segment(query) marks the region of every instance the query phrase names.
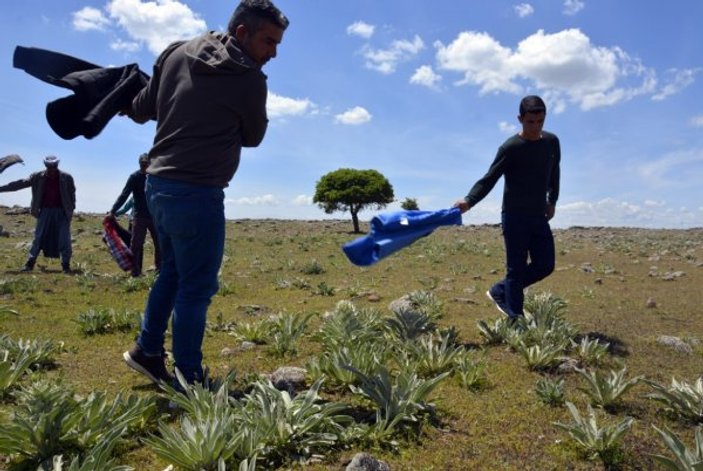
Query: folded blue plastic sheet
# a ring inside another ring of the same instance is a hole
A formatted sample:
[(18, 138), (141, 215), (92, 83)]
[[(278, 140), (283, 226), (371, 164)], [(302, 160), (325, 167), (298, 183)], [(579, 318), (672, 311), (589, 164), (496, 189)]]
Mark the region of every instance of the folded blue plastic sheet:
[(377, 215), (370, 222), (370, 230), (368, 234), (343, 245), (342, 249), (349, 260), (356, 265), (363, 266), (369, 266), (413, 243), (417, 240), (430, 234), (441, 225), (462, 225), (461, 211), (457, 208), (434, 211), (422, 211), (416, 210), (395, 212)]

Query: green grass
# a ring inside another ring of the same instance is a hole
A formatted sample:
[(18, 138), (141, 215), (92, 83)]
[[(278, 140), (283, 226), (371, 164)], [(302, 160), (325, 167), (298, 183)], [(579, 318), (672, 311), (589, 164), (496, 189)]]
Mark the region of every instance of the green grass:
[[(402, 442), (397, 449), (383, 447), (369, 451), (398, 470), (491, 469), (602, 469), (602, 463), (589, 460), (554, 422), (567, 423), (572, 419), (566, 408), (546, 406), (533, 390), (545, 372), (530, 370), (521, 355), (503, 344), (486, 345), (476, 325), (478, 320), (494, 321), (499, 315), (483, 293), (503, 274), (504, 260), (500, 229), (494, 226), (445, 228), (370, 268), (355, 267), (346, 260), (339, 246), (355, 237), (349, 221), (294, 221), (246, 220), (229, 221), (221, 281), (226, 286), (213, 298), (208, 321), (222, 325), (254, 324), (275, 314), (309, 317), (307, 331), (284, 357), (274, 353), (268, 344), (221, 357), (222, 348), (240, 345), (229, 329), (209, 329), (204, 341), (204, 360), (212, 375), (222, 377), (235, 368), (238, 379), (271, 372), (281, 366), (304, 366), (323, 349), (312, 335), (326, 312), (333, 311), (340, 300), (350, 300), (359, 308), (372, 308), (391, 318), (388, 303), (412, 292), (430, 291), (441, 304), (442, 316), (434, 321), (439, 329), (456, 328), (459, 343), (470, 349), (483, 348), (479, 356), (486, 361), (481, 388), (464, 388), (458, 374), (444, 380), (431, 393), (436, 415), (419, 436)], [(667, 386), (673, 377), (692, 384), (703, 371), (703, 347), (697, 344), (690, 356), (657, 344), (658, 335), (703, 340), (703, 230), (659, 230), (575, 228), (555, 231), (558, 257), (556, 272), (531, 290), (551, 293), (567, 301), (565, 317), (581, 334), (608, 344), (611, 353), (600, 370), (605, 373), (622, 362), (631, 378), (639, 375)], [(114, 264), (100, 238), (101, 215), (78, 215), (73, 222), (75, 275), (62, 275), (58, 261), (40, 258), (32, 274), (18, 273), (26, 258), (25, 243), (31, 241), (35, 220), (27, 215), (9, 216), (2, 213), (0, 223), (11, 237), (0, 239), (0, 305), (17, 313), (0, 310), (0, 332), (16, 340), (21, 338), (65, 342), (53, 368), (37, 371), (19, 381), (25, 385), (38, 378), (59, 379), (82, 395), (98, 390), (112, 396), (118, 394), (159, 395), (158, 390), (124, 366), (120, 354), (132, 345), (135, 331), (111, 331), (107, 334), (85, 335), (76, 319), (87, 312), (141, 312), (149, 287), (136, 284)], [(693, 425), (663, 411), (663, 405), (646, 397), (647, 386), (638, 384), (604, 423), (617, 423), (634, 416), (632, 428), (623, 436), (619, 459), (621, 469), (657, 469), (651, 454), (672, 456), (654, 427), (670, 430), (685, 441), (693, 435)], [(169, 465), (147, 446), (136, 443), (116, 448), (116, 462), (142, 470), (160, 470)], [(565, 398), (585, 414), (589, 398), (579, 389), (585, 385), (578, 373), (563, 374)], [(338, 469), (360, 448), (331, 452), (322, 463), (307, 465), (307, 470)], [(8, 397), (0, 401), (0, 420), (5, 420), (16, 405)], [(334, 401), (350, 397), (350, 392), (324, 391), (320, 395)], [(660, 274), (682, 270), (686, 275), (667, 282)], [(145, 268), (152, 263), (151, 245), (146, 245)], [(648, 298), (656, 299), (657, 308), (646, 307)], [(581, 269), (588, 262), (595, 271)], [(0, 469), (8, 465), (0, 455)]]

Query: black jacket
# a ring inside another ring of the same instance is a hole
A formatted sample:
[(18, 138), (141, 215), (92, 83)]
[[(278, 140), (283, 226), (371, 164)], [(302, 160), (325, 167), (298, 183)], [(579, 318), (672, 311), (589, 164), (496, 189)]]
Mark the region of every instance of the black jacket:
[(135, 217), (143, 218), (150, 217), (145, 194), (145, 190), (146, 174), (140, 171), (136, 171), (130, 175), (121, 193), (118, 197), (111, 210), (112, 214), (117, 213), (127, 200), (129, 198), (130, 194), (133, 195), (133, 216)]
[(109, 121), (113, 117), (120, 111), (129, 108), (134, 97), (148, 82), (149, 76), (140, 71), (137, 64), (130, 64), (125, 66), (105, 68), (68, 55), (42, 49), (17, 46), (13, 56), (13, 66), (45, 82), (72, 90), (74, 94), (47, 103), (46, 112), (47, 121), (56, 134), (65, 139), (72, 139), (80, 135), (90, 139), (99, 134)]

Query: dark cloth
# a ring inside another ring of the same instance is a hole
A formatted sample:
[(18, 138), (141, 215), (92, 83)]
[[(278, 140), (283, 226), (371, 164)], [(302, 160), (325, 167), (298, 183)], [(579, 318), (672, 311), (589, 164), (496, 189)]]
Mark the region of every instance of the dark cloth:
[(356, 239), (346, 244), (342, 248), (349, 260), (356, 265), (365, 266), (371, 265), (420, 239), (430, 234), (439, 227), (445, 225), (462, 225), (461, 211), (457, 208), (435, 211), (421, 211), (417, 210), (401, 211), (378, 215), (373, 218), (370, 223), (370, 231), (368, 235)]
[(115, 202), (111, 210), (112, 214), (117, 214), (130, 196), (132, 194), (133, 201), (132, 218), (143, 217), (150, 217), (145, 195), (145, 190), (146, 174), (140, 171), (136, 171), (130, 175), (121, 193)]
[(535, 216), (544, 216), (547, 203), (555, 205), (559, 195), (561, 154), (559, 141), (556, 135), (543, 131), (542, 138), (534, 141), (522, 139), (518, 134), (506, 140), (500, 147), (494, 160), (485, 176), (476, 182), (464, 200), (472, 207), (482, 200), (492, 189), (501, 176), (505, 176), (502, 208), (503, 212), (512, 212)]
[(16, 154), (13, 154), (0, 158), (0, 174), (9, 167), (17, 163), (24, 163), (20, 156)]
[(118, 236), (128, 248), (131, 244), (131, 222), (130, 225), (130, 230), (126, 229), (120, 225), (118, 221), (115, 220), (113, 226), (115, 231)]
[(81, 135), (89, 139), (99, 134), (110, 120), (120, 111), (129, 107), (134, 96), (147, 84), (149, 77), (139, 69), (137, 64), (105, 68), (68, 55), (42, 49), (16, 46), (13, 57), (13, 66), (45, 82), (72, 90), (74, 94), (53, 101), (47, 104), (46, 113), (47, 121), (56, 134), (65, 139), (72, 139)]
[(61, 208), (61, 198), (60, 189), (59, 178), (58, 174), (53, 177), (47, 177), (45, 181), (44, 189), (41, 206), (43, 208)]
[(154, 247), (154, 264), (157, 270), (159, 270), (160, 264), (160, 251), (156, 229), (153, 221), (151, 217), (135, 217), (133, 221), (132, 227), (130, 248), (133, 258), (132, 276), (138, 276), (142, 273), (143, 255), (143, 249), (147, 231), (151, 236)]
[(43, 209), (37, 220), (33, 242), (29, 252), (30, 259), (35, 260), (41, 251), (48, 258), (57, 258), (61, 257), (63, 263), (69, 264), (72, 254), (70, 231), (70, 221), (61, 208), (47, 208)]
[(266, 78), (260, 67), (241, 51), (234, 38), (228, 34), (209, 32), (189, 41), (174, 43), (161, 54), (155, 63), (151, 80), (133, 101), (130, 117), (139, 123), (159, 117), (153, 145), (149, 152), (150, 164), (146, 173), (159, 177), (199, 185), (226, 187), (238, 168), (242, 147), (256, 147), (263, 139), (268, 123), (266, 108), (267, 87)]

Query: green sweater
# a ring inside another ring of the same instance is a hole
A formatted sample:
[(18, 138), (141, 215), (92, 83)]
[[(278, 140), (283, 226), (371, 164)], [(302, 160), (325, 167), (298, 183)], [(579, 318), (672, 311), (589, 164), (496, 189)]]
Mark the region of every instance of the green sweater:
[(559, 195), (560, 169), (560, 145), (557, 136), (548, 132), (543, 132), (541, 139), (534, 141), (526, 140), (517, 135), (506, 140), (499, 148), (496, 156), (487, 173), (473, 185), (465, 199), (472, 208), (491, 191), (501, 176), (505, 176), (502, 209), (506, 213), (519, 213), (538, 216), (544, 215), (547, 203), (555, 205)]

